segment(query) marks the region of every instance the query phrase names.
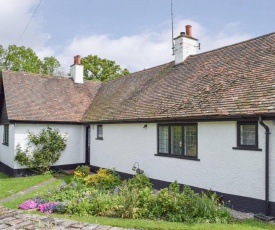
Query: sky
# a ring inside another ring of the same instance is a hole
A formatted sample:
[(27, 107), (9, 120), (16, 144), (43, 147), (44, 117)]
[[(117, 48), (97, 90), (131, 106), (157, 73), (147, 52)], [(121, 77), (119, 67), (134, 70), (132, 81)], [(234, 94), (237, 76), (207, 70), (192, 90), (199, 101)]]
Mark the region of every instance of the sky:
[[(90, 54), (113, 60), (123, 68), (127, 68), (132, 72), (142, 70), (174, 60), (172, 53), (171, 0), (43, 0), (33, 17), (34, 12), (41, 0), (0, 0), (0, 44), (6, 48), (13, 44), (32, 48), (40, 58), (47, 56), (54, 56), (59, 60), (62, 66), (61, 71), (68, 73), (70, 67), (73, 63), (73, 57), (77, 55), (86, 56)], [(193, 32), (193, 37), (198, 38), (201, 45), (200, 53), (246, 40), (269, 33), (275, 32), (275, 0), (173, 0), (174, 37), (185, 31), (185, 25), (192, 24)], [(29, 26), (25, 29), (30, 20)]]

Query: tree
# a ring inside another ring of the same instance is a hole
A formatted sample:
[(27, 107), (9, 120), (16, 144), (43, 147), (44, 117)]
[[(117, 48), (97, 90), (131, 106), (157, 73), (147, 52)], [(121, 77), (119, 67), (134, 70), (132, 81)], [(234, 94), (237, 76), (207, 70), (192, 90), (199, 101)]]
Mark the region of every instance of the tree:
[(81, 59), (81, 62), (84, 67), (84, 79), (89, 80), (105, 81), (129, 74), (129, 72), (127, 68), (123, 69), (113, 61), (112, 60), (102, 59), (100, 58), (96, 55), (89, 55)]
[(52, 57), (45, 57), (43, 60), (41, 67), (41, 73), (44, 74), (49, 74), (53, 75), (55, 72), (60, 66), (60, 64), (57, 59), (51, 56)]
[(16, 149), (16, 153), (15, 160), (22, 166), (27, 166), (29, 169), (39, 173), (44, 173), (50, 170), (50, 168), (60, 157), (62, 152), (66, 147), (67, 137), (61, 135), (59, 129), (53, 129), (47, 126), (47, 129), (43, 129), (39, 134), (36, 134), (29, 132), (28, 137), (28, 141), (27, 146), (24, 151), (18, 143)]
[(16, 71), (23, 71), (33, 73), (54, 74), (54, 72), (59, 66), (60, 68), (60, 64), (56, 58), (52, 57), (46, 57), (42, 60), (39, 59), (39, 58), (34, 51), (30, 48), (26, 48), (23, 46), (10, 45), (7, 49), (4, 49), (1, 45), (0, 48), (0, 68)]

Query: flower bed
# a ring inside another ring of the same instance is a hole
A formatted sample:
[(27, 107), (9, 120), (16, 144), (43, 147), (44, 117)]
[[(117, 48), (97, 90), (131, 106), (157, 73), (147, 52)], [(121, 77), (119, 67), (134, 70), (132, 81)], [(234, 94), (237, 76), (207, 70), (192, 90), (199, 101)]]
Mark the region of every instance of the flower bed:
[(64, 181), (59, 187), (49, 191), (41, 197), (24, 202), (20, 207), (23, 208), (35, 208), (43, 212), (51, 213), (52, 212), (64, 213), (83, 216), (84, 215), (102, 216), (126, 218), (138, 218), (158, 220), (166, 220), (174, 222), (187, 222), (191, 223), (198, 222), (221, 223), (226, 223), (231, 220), (231, 216), (224, 204), (218, 202), (218, 198), (215, 193), (203, 194), (197, 194), (187, 186), (181, 191), (178, 182), (173, 182), (167, 187), (155, 193), (149, 179), (145, 174), (137, 174), (127, 181), (122, 181), (112, 170), (100, 169), (98, 173), (93, 175), (88, 175), (86, 169), (81, 166), (75, 172), (74, 178), (72, 182), (67, 185)]

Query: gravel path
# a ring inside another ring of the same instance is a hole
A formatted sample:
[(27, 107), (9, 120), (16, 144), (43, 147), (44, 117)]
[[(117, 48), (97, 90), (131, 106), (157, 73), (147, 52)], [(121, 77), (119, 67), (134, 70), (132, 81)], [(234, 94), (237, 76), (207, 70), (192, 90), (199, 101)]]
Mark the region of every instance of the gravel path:
[(252, 219), (254, 218), (254, 214), (252, 213), (247, 213), (238, 211), (231, 209), (229, 209), (230, 212), (233, 217), (234, 218), (242, 220), (247, 219)]

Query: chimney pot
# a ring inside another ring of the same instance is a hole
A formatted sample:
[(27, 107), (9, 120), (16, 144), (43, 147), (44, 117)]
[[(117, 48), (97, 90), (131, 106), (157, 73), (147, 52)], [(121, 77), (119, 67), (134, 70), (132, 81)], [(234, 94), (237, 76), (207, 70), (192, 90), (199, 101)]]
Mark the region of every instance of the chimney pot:
[(190, 25), (186, 25), (186, 35), (190, 37), (192, 37), (192, 26)]
[(74, 55), (74, 64), (80, 65), (81, 63), (81, 56), (80, 55), (76, 55), (75, 57)]

